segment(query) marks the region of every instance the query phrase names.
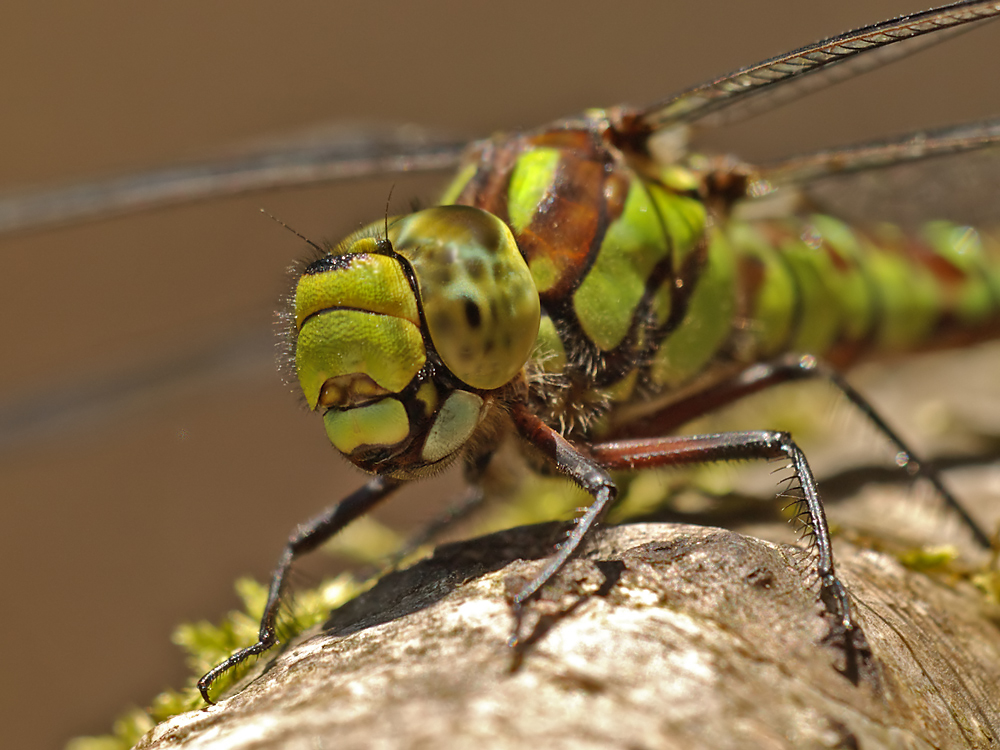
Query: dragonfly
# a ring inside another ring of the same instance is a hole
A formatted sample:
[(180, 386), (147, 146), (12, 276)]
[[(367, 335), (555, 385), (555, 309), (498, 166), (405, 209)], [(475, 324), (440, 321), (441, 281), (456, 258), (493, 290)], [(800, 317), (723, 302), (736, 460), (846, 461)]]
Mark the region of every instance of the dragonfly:
[[(458, 165), (459, 150), (456, 144), (439, 144), (431, 148), (422, 143), (418, 143), (410, 150), (404, 150), (393, 153), (389, 146), (389, 163), (377, 168), (383, 170), (391, 170), (400, 167), (400, 156), (411, 170), (420, 168), (420, 160), (428, 158), (428, 169), (433, 161), (434, 168), (442, 167), (442, 162), (446, 162), (450, 165)], [(665, 119), (661, 121), (653, 121), (651, 117), (647, 119), (644, 126), (633, 132), (623, 124), (616, 124), (615, 127), (625, 131), (631, 132), (635, 139), (645, 141), (652, 131), (670, 130), (675, 125), (685, 124), (688, 114), (676, 120)], [(949, 135), (941, 134), (936, 135), (942, 146), (932, 146), (930, 150), (938, 149), (942, 154), (951, 148), (964, 148), (974, 140), (975, 136), (966, 130), (960, 133), (953, 133)], [(829, 164), (826, 168), (821, 164), (813, 164), (808, 168), (815, 171), (806, 175), (807, 166), (801, 162), (797, 167), (785, 165), (785, 181), (794, 186), (797, 181), (805, 181), (806, 177), (812, 179), (815, 175), (816, 170), (823, 174), (824, 169), (830, 170)], [(877, 153), (872, 158), (888, 161), (900, 161), (910, 157), (903, 152), (915, 148), (910, 141), (904, 141), (895, 152), (892, 145), (885, 145), (880, 149), (874, 149)], [(728, 172), (720, 170), (717, 175), (727, 175), (735, 180), (735, 183), (745, 182), (747, 186), (753, 184), (755, 190), (765, 192), (771, 189), (765, 185), (766, 180), (758, 178), (750, 174), (741, 174), (738, 168)], [(194, 194), (191, 187), (187, 185), (182, 187), (174, 187), (178, 194), (182, 195), (189, 200)], [(977, 3), (963, 3), (962, 6), (966, 8), (990, 8), (989, 4)], [(332, 161), (339, 167), (343, 167), (344, 161), (340, 156), (335, 156)], [(845, 608), (847, 602), (846, 598), (842, 597), (837, 606), (839, 611)], [(613, 463), (610, 456), (602, 454), (597, 457), (603, 459), (603, 463)], [(791, 86), (773, 84), (773, 90), (787, 89)], [(618, 113), (611, 119), (622, 118), (620, 122), (624, 123), (626, 115)], [(124, 185), (126, 192), (135, 193), (134, 186)], [(130, 210), (134, 205), (126, 204), (118, 207), (122, 210)], [(845, 62), (830, 70), (837, 70), (849, 66)], [(69, 219), (73, 217), (65, 212), (65, 195), (64, 199), (64, 209), (63, 218)], [(98, 203), (104, 202), (101, 210), (107, 209), (107, 201), (100, 199)], [(843, 155), (838, 155), (827, 159), (843, 160)], [(935, 35), (940, 36), (949, 32), (943, 31), (934, 31)], [(374, 161), (371, 156), (367, 155), (363, 158), (370, 163)], [(878, 57), (869, 53), (865, 53), (865, 58)], [(651, 111), (662, 112), (667, 107), (662, 107)], [(776, 175), (782, 171), (776, 167), (772, 173)], [(620, 143), (617, 148), (625, 149), (626, 143)], [(560, 559), (555, 558), (554, 562), (557, 566)], [(585, 529), (584, 525), (579, 525), (577, 529)], [(703, 120), (708, 118), (709, 113), (705, 113)], [(953, 145), (944, 145), (947, 141)], [(875, 165), (867, 164), (868, 168)], [(750, 97), (754, 99), (764, 97)], [(600, 514), (595, 512), (595, 517)], [(965, 144), (960, 146), (958, 142)], [(692, 98), (688, 97), (689, 103)], [(574, 433), (570, 432), (571, 438)], [(837, 594), (834, 598), (842, 595)], [(22, 207), (26, 204), (22, 202)], [(809, 80), (805, 78), (801, 80)]]

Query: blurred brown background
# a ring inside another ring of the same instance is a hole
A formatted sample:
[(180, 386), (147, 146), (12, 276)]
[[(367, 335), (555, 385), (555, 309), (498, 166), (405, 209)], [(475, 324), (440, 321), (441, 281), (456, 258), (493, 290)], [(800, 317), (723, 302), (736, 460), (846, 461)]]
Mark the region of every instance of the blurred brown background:
[[(185, 668), (168, 635), (179, 621), (217, 618), (236, 603), (231, 584), (241, 574), (265, 578), (289, 530), (363, 480), (339, 460), (325, 440), (320, 420), (304, 412), (267, 362), (142, 391), (118, 412), (40, 418), (65, 388), (147, 372), (233, 332), (267, 330), (291, 261), (305, 254), (302, 243), (257, 212), (261, 206), (312, 238), (337, 237), (381, 215), (393, 183), (392, 211), (404, 210), (412, 198), (432, 201), (440, 180), (401, 178), (227, 200), (7, 239), (0, 242), (0, 407), (22, 406), (27, 419), (0, 435), (0, 555), (4, 581), (0, 630), (6, 649), (0, 716), (6, 747), (57, 748), (72, 734), (105, 732), (117, 711), (181, 680)], [(797, 0), (638, 2), (518, 2), (357, 3), (175, 0), (161, 3), (6, 0), (0, 15), (3, 115), (0, 119), (0, 191), (106, 174), (218, 153), (227, 146), (333, 121), (412, 122), (471, 136), (536, 125), (590, 106), (649, 102), (685, 86), (824, 36), (922, 7), (928, 0), (858, 0), (818, 3)], [(1000, 114), (996, 56), (1000, 28), (986, 29), (703, 142), (759, 158), (905, 130)], [(454, 480), (422, 487), (386, 505), (380, 517), (400, 527), (427, 518)]]

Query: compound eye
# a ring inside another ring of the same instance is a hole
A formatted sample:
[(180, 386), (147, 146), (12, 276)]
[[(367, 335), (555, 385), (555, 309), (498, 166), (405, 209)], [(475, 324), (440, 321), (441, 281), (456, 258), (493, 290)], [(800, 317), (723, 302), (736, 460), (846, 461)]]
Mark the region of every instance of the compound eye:
[(410, 261), (417, 279), (421, 302), (430, 337), (443, 362), (456, 377), (475, 389), (494, 389), (503, 386), (520, 372), (535, 345), (540, 319), (540, 302), (531, 274), (511, 232), (505, 223), (488, 212), (465, 206), (440, 206), (407, 216), (390, 227), (389, 236), (395, 250)]

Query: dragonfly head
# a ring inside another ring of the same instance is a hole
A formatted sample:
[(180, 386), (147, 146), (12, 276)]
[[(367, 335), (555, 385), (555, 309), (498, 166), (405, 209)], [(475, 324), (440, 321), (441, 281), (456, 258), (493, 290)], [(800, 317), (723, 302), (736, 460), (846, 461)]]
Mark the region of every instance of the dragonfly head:
[(363, 470), (401, 478), (415, 478), (457, 456), (489, 414), (502, 392), (519, 376), (536, 342), (540, 312), (539, 298), (528, 268), (507, 225), (490, 213), (466, 206), (443, 206), (420, 211), (384, 225), (381, 221), (357, 232), (304, 270), (294, 292), (294, 369), (310, 409), (323, 411), (327, 434), (334, 446)]

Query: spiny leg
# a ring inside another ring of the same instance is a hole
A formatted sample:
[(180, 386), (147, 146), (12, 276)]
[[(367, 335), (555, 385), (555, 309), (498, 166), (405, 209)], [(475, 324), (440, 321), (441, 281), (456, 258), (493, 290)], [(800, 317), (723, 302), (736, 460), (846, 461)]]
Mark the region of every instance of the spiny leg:
[(436, 540), (456, 524), (471, 517), (483, 507), (487, 495), (483, 487), (482, 480), (495, 454), (495, 449), (489, 448), (471, 453), (465, 456), (464, 474), (470, 487), (460, 499), (434, 518), (416, 534), (407, 540), (401, 548), (392, 554), (386, 567), (393, 570), (423, 546)]
[(434, 541), (456, 524), (468, 518), (482, 507), (485, 497), (485, 491), (480, 486), (472, 486), (459, 501), (437, 516), (416, 534), (407, 540), (402, 547), (390, 556), (387, 568), (392, 569), (396, 568), (422, 547)]
[(789, 458), (802, 494), (801, 501), (805, 508), (806, 527), (815, 546), (815, 567), (820, 586), (820, 601), (833, 620), (827, 640), (840, 646), (846, 655), (845, 675), (856, 683), (858, 679), (860, 662), (869, 660), (870, 651), (864, 635), (854, 616), (848, 593), (836, 573), (828, 524), (814, 477), (804, 454), (788, 433), (775, 431), (746, 431), (715, 434), (607, 442), (590, 446), (589, 453), (606, 468), (631, 470), (707, 462), (758, 459)]
[(767, 363), (755, 364), (729, 379), (669, 405), (663, 410), (645, 418), (638, 424), (623, 426), (622, 436), (649, 436), (665, 434), (696, 417), (752, 394), (784, 383), (807, 379), (820, 378), (828, 381), (844, 394), (897, 450), (897, 464), (915, 477), (921, 477), (929, 481), (945, 502), (961, 519), (978, 543), (988, 550), (991, 545), (990, 537), (942, 483), (939, 472), (933, 465), (920, 460), (907, 444), (878, 413), (871, 404), (834, 369), (809, 355), (789, 355)]
[(617, 489), (609, 474), (595, 462), (582, 454), (568, 441), (547, 425), (524, 405), (519, 403), (512, 408), (511, 415), (518, 432), (548, 459), (557, 470), (564, 474), (593, 496), (594, 501), (583, 515), (577, 518), (568, 536), (557, 546), (555, 555), (550, 558), (544, 568), (513, 597), (511, 602), (515, 617), (515, 628), (509, 643), (513, 647), (519, 647), (524, 605), (538, 594), (569, 560), (590, 530), (605, 514), (616, 496)]
[(855, 618), (846, 589), (836, 574), (828, 525), (813, 475), (804, 454), (787, 433), (772, 431), (735, 432), (709, 435), (615, 441), (590, 446), (586, 457), (557, 432), (546, 425), (524, 405), (518, 404), (512, 410), (513, 421), (521, 435), (552, 461), (553, 465), (590, 493), (595, 499), (542, 570), (512, 600), (516, 623), (511, 645), (518, 646), (524, 604), (534, 597), (568, 561), (595, 523), (601, 519), (616, 495), (616, 487), (605, 469), (639, 469), (718, 461), (789, 458), (801, 488), (810, 532), (816, 548), (816, 571), (820, 586), (820, 600), (833, 619), (828, 639), (842, 647), (846, 657), (845, 673), (853, 682), (858, 680), (860, 662), (868, 660), (870, 653), (867, 642)]
[(295, 559), (315, 549), (356, 519), (367, 512), (401, 485), (400, 481), (383, 477), (376, 477), (346, 498), (303, 525), (298, 526), (287, 542), (273, 573), (267, 600), (261, 620), (258, 641), (254, 644), (237, 652), (202, 676), (196, 685), (206, 703), (214, 703), (209, 694), (209, 688), (219, 676), (254, 655), (264, 652), (277, 642), (276, 621), (281, 598), (289, 570)]

